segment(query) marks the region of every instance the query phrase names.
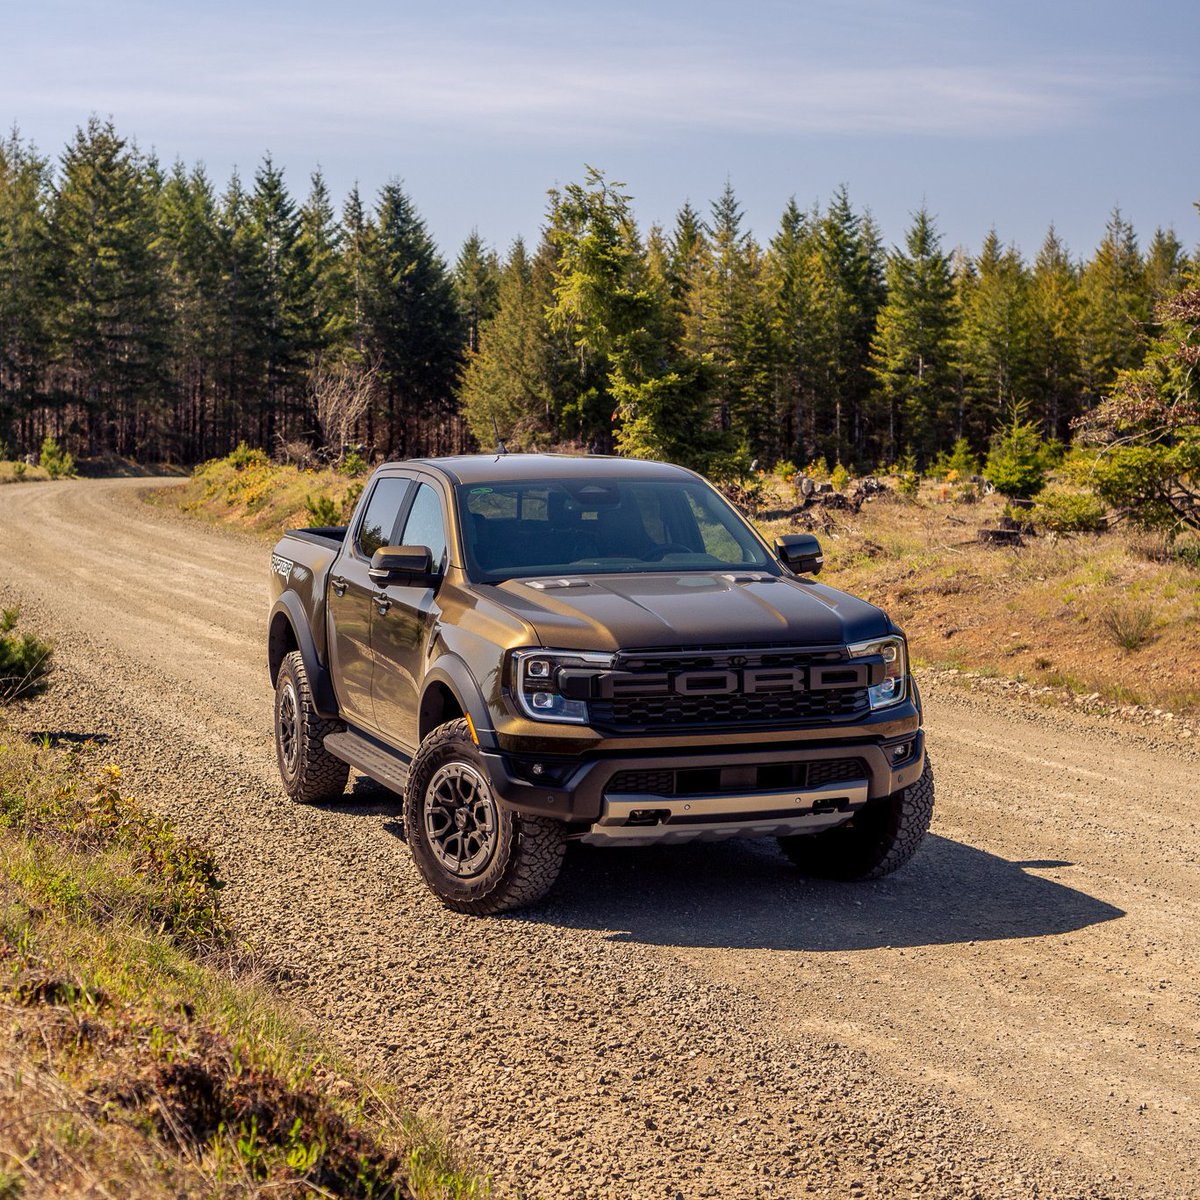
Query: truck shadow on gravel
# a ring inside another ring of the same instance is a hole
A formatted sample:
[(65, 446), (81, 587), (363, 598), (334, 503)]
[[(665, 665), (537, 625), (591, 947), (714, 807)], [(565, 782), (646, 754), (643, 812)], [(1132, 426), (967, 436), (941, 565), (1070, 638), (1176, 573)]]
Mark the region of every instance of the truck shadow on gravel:
[(914, 861), (894, 876), (874, 883), (844, 884), (804, 879), (770, 842), (733, 842), (635, 850), (572, 848), (557, 886), (543, 906), (513, 919), (609, 932), (611, 940), (670, 946), (827, 951), (934, 945), (1061, 934), (1125, 916), (1124, 911), (1063, 883), (1030, 872), (1042, 870), (1069, 870), (1071, 864), (1053, 860), (1013, 862), (947, 838), (929, 835)]

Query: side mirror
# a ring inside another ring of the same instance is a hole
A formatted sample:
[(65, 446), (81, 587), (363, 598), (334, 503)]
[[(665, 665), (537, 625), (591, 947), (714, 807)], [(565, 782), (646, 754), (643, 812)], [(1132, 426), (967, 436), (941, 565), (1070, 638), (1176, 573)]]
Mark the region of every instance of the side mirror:
[(373, 555), (368, 573), (371, 580), (382, 587), (391, 584), (406, 585), (430, 585), (434, 578), (430, 549), (422, 546), (390, 546), (378, 549)]
[(776, 554), (783, 564), (797, 574), (819, 574), (823, 564), (823, 553), (817, 538), (810, 534), (788, 534), (777, 538), (775, 542)]

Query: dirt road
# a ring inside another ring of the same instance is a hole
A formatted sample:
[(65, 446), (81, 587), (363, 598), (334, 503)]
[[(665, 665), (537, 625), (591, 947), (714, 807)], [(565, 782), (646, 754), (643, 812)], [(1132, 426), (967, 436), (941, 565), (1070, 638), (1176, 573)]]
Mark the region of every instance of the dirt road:
[(218, 849), (233, 917), (288, 969), (291, 1000), (357, 1058), (391, 1073), (495, 1175), (499, 1192), (537, 1197), (1043, 1196), (1200, 1197), (1200, 756), (1167, 728), (1146, 734), (1068, 712), (1020, 707), (966, 692), (927, 693), (929, 739), (939, 786), (933, 835), (910, 868), (881, 884), (842, 886), (802, 881), (769, 844), (729, 844), (646, 852), (578, 851), (548, 903), (529, 914), (489, 921), (447, 914), (419, 885), (398, 832), (396, 800), (362, 779), (342, 804), (313, 810), (291, 806), (276, 783), (263, 643), (268, 558), (263, 545), (182, 522), (138, 501), (144, 480), (14, 485), (0, 488), (0, 604), (20, 603), (31, 624), (57, 639), (62, 674), (48, 698), (17, 716), (24, 728), (108, 739), (107, 751), (126, 768), (128, 789)]

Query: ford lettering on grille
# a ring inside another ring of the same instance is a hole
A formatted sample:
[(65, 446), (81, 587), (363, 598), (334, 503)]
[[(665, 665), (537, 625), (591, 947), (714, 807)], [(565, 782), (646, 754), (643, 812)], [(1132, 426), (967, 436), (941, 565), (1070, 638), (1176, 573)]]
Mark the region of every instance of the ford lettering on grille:
[(816, 665), (809, 667), (774, 667), (642, 673), (611, 671), (594, 677), (594, 694), (603, 699), (675, 695), (682, 696), (757, 695), (800, 692), (810, 688), (821, 691), (865, 688), (869, 682), (869, 664)]

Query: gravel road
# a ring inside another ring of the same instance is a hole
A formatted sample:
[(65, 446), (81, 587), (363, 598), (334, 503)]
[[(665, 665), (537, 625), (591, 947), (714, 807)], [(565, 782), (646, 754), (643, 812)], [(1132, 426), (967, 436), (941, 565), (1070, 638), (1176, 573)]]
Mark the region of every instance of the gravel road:
[(284, 968), (291, 1002), (357, 1059), (398, 1079), (413, 1105), (438, 1116), (505, 1194), (535, 1197), (1011, 1197), (1200, 1197), (1200, 755), (1168, 727), (1134, 731), (1098, 718), (950, 689), (927, 688), (927, 722), (939, 789), (933, 834), (909, 869), (881, 883), (843, 886), (801, 880), (770, 844), (733, 843), (656, 851), (578, 850), (549, 901), (531, 913), (483, 920), (446, 913), (419, 884), (398, 830), (399, 802), (361, 778), (341, 804), (310, 810), (290, 805), (276, 781), (263, 645), (268, 553), (260, 543), (186, 522), (141, 502), (144, 479), (0, 486), (0, 604), (20, 603), (30, 624), (56, 639), (61, 675), (48, 697), (16, 714), (23, 729), (99, 737), (127, 773), (127, 789), (215, 847), (229, 882), (225, 897), (235, 919)]

